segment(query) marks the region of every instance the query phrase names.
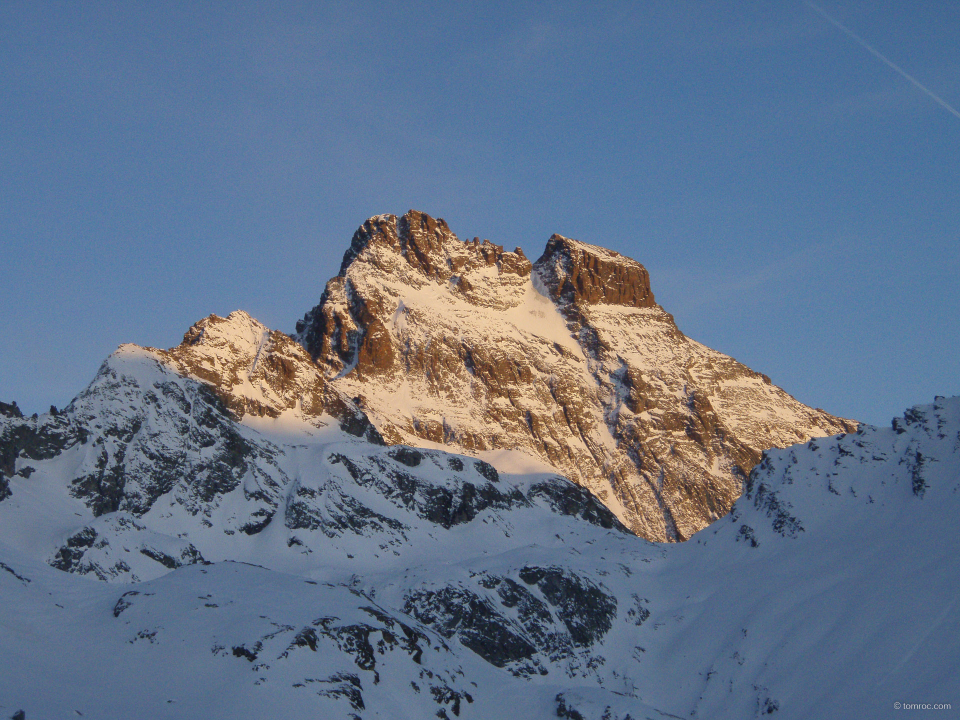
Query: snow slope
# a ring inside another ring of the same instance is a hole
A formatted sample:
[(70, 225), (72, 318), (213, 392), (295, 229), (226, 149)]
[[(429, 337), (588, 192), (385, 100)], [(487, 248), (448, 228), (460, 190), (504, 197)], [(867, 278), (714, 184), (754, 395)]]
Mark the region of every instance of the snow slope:
[(138, 717), (591, 718), (901, 717), (892, 703), (954, 703), (960, 680), (958, 493), (960, 489), (960, 397), (911, 409), (890, 428), (869, 428), (763, 454), (729, 515), (682, 544), (654, 544), (628, 533), (611, 512), (583, 489), (551, 473), (510, 474), (471, 457), (429, 449), (378, 445), (352, 432), (351, 420), (325, 415), (312, 425), (264, 416), (239, 424), (205, 384), (174, 371), (157, 352), (125, 346), (107, 361), (91, 386), (58, 416), (0, 417), (0, 596), (4, 606), (0, 651), (9, 661), (0, 677), (0, 713), (23, 709), (27, 717)]

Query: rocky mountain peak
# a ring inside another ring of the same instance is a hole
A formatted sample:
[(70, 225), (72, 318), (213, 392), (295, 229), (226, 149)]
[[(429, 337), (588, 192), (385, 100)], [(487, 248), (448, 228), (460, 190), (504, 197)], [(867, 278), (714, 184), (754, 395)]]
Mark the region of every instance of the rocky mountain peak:
[[(222, 405), (235, 420), (275, 419), (321, 427), (334, 417), (348, 433), (391, 444), (441, 446), (470, 455), (519, 451), (593, 492), (630, 530), (651, 540), (682, 540), (726, 513), (741, 492), (741, 481), (764, 450), (856, 428), (855, 424), (803, 405), (756, 372), (683, 336), (669, 314), (655, 304), (646, 270), (639, 263), (606, 249), (554, 235), (534, 270), (522, 251), (508, 252), (488, 241), (460, 241), (443, 221), (412, 210), (403, 216), (383, 215), (368, 219), (356, 233), (340, 274), (328, 283), (319, 304), (298, 323), (295, 338), (268, 328), (242, 311), (204, 318), (189, 329), (180, 345), (168, 350), (122, 347), (70, 411), (93, 418), (101, 398), (126, 393), (131, 400), (119, 406), (132, 438), (148, 418), (126, 413), (159, 395), (132, 389), (123, 378), (148, 378), (158, 366), (165, 373), (198, 381), (214, 392), (207, 394), (165, 376), (160, 385), (176, 396), (194, 396), (181, 404), (186, 415), (201, 406), (216, 414)], [(119, 453), (91, 470), (85, 489), (104, 496), (103, 507), (116, 509), (121, 501), (107, 469), (122, 467)]]
[(247, 415), (276, 418), (290, 410), (307, 417), (316, 417), (323, 413), (325, 405), (325, 378), (302, 347), (284, 333), (270, 329), (243, 311), (237, 310), (224, 318), (213, 314), (195, 323), (185, 334), (181, 344), (169, 350), (150, 349), (161, 363), (181, 374), (197, 379), (214, 388), (227, 408), (239, 419)]
[(647, 271), (640, 263), (609, 250), (554, 234), (534, 267), (519, 248), (512, 253), (486, 240), (461, 241), (444, 221), (414, 210), (402, 216), (382, 215), (368, 219), (355, 234), (339, 275), (328, 283), (318, 305), (297, 324), (297, 336), (332, 388), (347, 398), (363, 398), (363, 411), (387, 443), (441, 444), (465, 453), (518, 449), (550, 465), (593, 492), (633, 531), (653, 540), (681, 540), (725, 513), (739, 494), (742, 476), (756, 463), (762, 450), (856, 427), (852, 424), (801, 404), (754, 371), (683, 336), (671, 316), (655, 303)]
[(343, 260), (339, 275), (328, 282), (319, 304), (297, 323), (295, 337), (318, 363), (334, 375), (351, 372), (362, 378), (379, 375), (396, 369), (397, 354), (388, 325), (402, 319), (401, 296), (406, 292), (421, 292), (478, 306), (505, 310), (522, 303), (532, 265), (519, 247), (512, 253), (486, 240), (461, 241), (441, 218), (435, 219), (424, 213), (412, 210), (402, 216), (380, 215), (369, 218), (356, 232)]
[[(353, 265), (371, 265), (381, 271), (402, 273), (407, 281), (419, 284), (419, 275), (441, 282), (460, 281), (463, 275), (477, 269), (495, 268), (500, 272), (528, 275), (532, 266), (519, 247), (513, 252), (506, 252), (502, 246), (477, 238), (470, 241), (461, 241), (442, 218), (435, 218), (414, 209), (399, 217), (389, 214), (373, 216), (363, 223), (355, 233), (341, 265), (339, 277), (348, 278)], [(417, 271), (412, 276), (410, 270)]]
[(590, 305), (603, 304), (633, 307), (653, 307), (655, 303), (647, 270), (639, 263), (610, 250), (554, 234), (549, 240), (543, 254), (537, 261), (534, 267), (555, 302), (578, 305)]
[(246, 349), (255, 348), (259, 345), (263, 333), (270, 330), (242, 309), (231, 312), (226, 318), (212, 314), (198, 321), (191, 326), (184, 335), (183, 342), (189, 345), (203, 345), (209, 347), (220, 345), (226, 343), (233, 344), (240, 343), (247, 346)]

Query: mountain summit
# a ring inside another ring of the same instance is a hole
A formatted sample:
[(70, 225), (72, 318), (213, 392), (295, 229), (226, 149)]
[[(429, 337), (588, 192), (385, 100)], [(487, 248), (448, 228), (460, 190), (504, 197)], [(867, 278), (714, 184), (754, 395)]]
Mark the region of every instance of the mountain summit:
[(633, 532), (652, 540), (683, 540), (727, 512), (740, 493), (742, 479), (758, 460), (762, 451), (857, 428), (855, 423), (803, 405), (755, 371), (682, 335), (670, 314), (656, 304), (646, 269), (640, 263), (609, 250), (554, 234), (539, 259), (532, 264), (519, 247), (513, 253), (485, 240), (461, 241), (443, 220), (412, 210), (401, 217), (379, 214), (357, 229), (337, 277), (328, 282), (319, 304), (298, 323), (296, 337), (321, 369), (327, 382), (344, 397), (355, 398), (378, 433), (390, 443), (443, 446), (459, 452), (518, 450), (538, 458), (596, 494)]

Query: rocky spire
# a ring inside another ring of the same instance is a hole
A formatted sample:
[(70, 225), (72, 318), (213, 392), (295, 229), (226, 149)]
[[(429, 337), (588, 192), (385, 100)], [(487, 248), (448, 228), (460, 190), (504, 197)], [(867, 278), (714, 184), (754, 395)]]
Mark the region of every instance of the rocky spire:
[(0, 417), (6, 417), (17, 418), (22, 417), (22, 413), (15, 400), (9, 404), (8, 403), (0, 402)]

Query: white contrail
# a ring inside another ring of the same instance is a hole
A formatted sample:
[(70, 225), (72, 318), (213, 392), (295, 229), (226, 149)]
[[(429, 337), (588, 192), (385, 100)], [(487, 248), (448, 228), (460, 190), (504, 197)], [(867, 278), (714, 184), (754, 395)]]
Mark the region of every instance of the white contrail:
[(803, 0), (805, 4), (864, 48), (877, 58), (915, 86), (946, 110), (960, 119), (960, 112), (922, 84), (916, 79), (886, 57), (859, 36), (830, 15), (820, 7), (809, 0)]

